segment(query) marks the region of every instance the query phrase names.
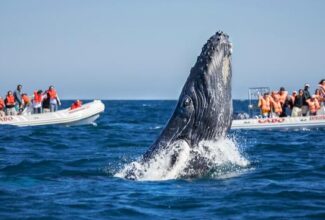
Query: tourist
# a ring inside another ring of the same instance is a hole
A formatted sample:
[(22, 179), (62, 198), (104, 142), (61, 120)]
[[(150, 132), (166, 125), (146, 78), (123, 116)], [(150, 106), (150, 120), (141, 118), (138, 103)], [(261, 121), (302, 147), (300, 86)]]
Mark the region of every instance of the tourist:
[(324, 107), (325, 109), (324, 103), (325, 97), (322, 93), (322, 89), (321, 87), (315, 90), (315, 92), (316, 99), (317, 99), (320, 106), (319, 110), (317, 111), (317, 115), (320, 115), (325, 114), (325, 110)]
[(279, 99), (280, 97), (279, 98), (279, 93), (276, 91), (272, 91), (271, 94), (271, 99)]
[(17, 113), (15, 108), (16, 104), (15, 98), (12, 92), (13, 91), (9, 91), (8, 90), (7, 95), (4, 101), (5, 102), (6, 110), (6, 115), (16, 115)]
[(44, 97), (42, 104), (43, 112), (45, 113), (50, 112), (50, 98), (47, 90), (43, 95), (43, 99)]
[(50, 111), (53, 112), (54, 112), (58, 110), (58, 106), (62, 104), (61, 103), (56, 91), (54, 88), (54, 86), (50, 86), (48, 91), (47, 92), (50, 98)]
[(19, 112), (22, 111), (23, 107), (22, 94), (22, 85), (19, 84), (14, 92), (14, 94), (13, 94), (15, 98), (16, 102), (16, 107)]
[(315, 116), (317, 113), (317, 112), (320, 108), (319, 102), (318, 101), (316, 97), (316, 95), (311, 95), (313, 96), (309, 99), (307, 101), (309, 108), (309, 115)]
[(320, 104), (323, 100), (323, 98), (321, 94), (321, 91), (318, 87), (315, 91), (314, 96), (315, 94), (316, 98)]
[(322, 101), (322, 105), (324, 106), (325, 100), (325, 79), (322, 79), (319, 83), (319, 90)]
[(291, 112), (291, 117), (301, 117), (302, 115), (302, 109), (304, 97), (304, 92), (301, 88), (298, 93), (295, 97), (293, 105), (292, 114)]
[(295, 101), (295, 99), (297, 95), (297, 91), (293, 91), (291, 96), (290, 97), (289, 104), (291, 111), (293, 109)]
[(39, 91), (34, 91), (33, 104), (33, 112), (34, 114), (38, 114), (42, 113), (42, 105), (43, 97), (42, 90), (37, 90)]
[(274, 96), (274, 97), (271, 101), (272, 110), (275, 115), (276, 116), (280, 117), (282, 114), (282, 106), (280, 101), (278, 97), (279, 96)]
[(287, 116), (286, 111), (287, 105), (288, 107), (288, 102), (287, 97), (288, 99), (288, 93), (285, 89), (284, 87), (281, 87), (278, 94), (279, 96), (279, 101), (281, 104), (282, 109), (282, 113), (281, 113), (280, 117), (285, 117)]
[(264, 93), (262, 97), (261, 95), (259, 98), (258, 106), (261, 110), (262, 116), (267, 118), (268, 117), (270, 116), (271, 108), (271, 99), (269, 93)]
[(21, 113), (27, 108), (27, 109), (31, 106), (31, 102), (30, 99), (26, 93), (23, 93), (21, 96), (21, 98), (23, 102), (23, 107)]
[(70, 110), (71, 108), (71, 110), (79, 108), (82, 106), (82, 101), (78, 100), (76, 100), (71, 106)]
[(305, 116), (307, 115), (309, 110), (309, 106), (307, 100), (311, 98), (310, 92), (309, 91), (310, 85), (306, 83), (304, 87), (304, 88), (303, 92), (304, 90), (303, 102), (302, 111), (302, 115)]
[(22, 101), (23, 107), (24, 109), (30, 105), (31, 104), (30, 99), (26, 93), (23, 93), (22, 96)]

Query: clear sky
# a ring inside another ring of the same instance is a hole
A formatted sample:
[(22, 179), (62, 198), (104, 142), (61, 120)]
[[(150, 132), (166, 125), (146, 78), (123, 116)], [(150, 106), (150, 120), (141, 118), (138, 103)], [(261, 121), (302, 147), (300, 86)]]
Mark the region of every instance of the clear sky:
[(229, 34), (234, 46), (233, 55), (233, 98), (247, 98), (247, 88), (254, 86), (269, 86), (273, 88), (285, 87), (289, 90), (298, 89), (306, 82), (310, 83), (314, 89), (320, 79), (325, 77), (325, 1), (309, 0), (302, 1), (294, 0), (217, 1), (179, 0), (164, 1), (160, 0), (101, 0), (0, 0), (0, 92), (2, 97), (7, 90), (14, 89), (17, 83), (22, 83), (25, 91), (29, 92), (39, 88), (43, 89), (52, 84), (56, 86), (61, 97), (66, 98), (138, 99), (177, 99), (189, 72), (207, 39), (219, 29)]

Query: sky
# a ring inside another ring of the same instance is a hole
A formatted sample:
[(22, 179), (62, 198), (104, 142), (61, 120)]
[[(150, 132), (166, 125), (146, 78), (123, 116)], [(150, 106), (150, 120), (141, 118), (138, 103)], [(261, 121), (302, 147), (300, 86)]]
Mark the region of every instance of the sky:
[(235, 99), (247, 99), (248, 87), (267, 86), (277, 90), (281, 85), (290, 91), (300, 89), (307, 81), (314, 89), (321, 78), (325, 78), (325, 64), (324, 60), (325, 42), (325, 1), (317, 0), (281, 0), (227, 1), (207, 0), (203, 1), (185, 0), (92, 0), (0, 0), (0, 93), (3, 97), (6, 91), (15, 89), (17, 84), (23, 84), (23, 90), (29, 93), (36, 89), (46, 89), (50, 84), (56, 87), (61, 98), (102, 99), (177, 99), (193, 64), (207, 39), (217, 31), (222, 30), (228, 34), (233, 45), (233, 69), (232, 94)]

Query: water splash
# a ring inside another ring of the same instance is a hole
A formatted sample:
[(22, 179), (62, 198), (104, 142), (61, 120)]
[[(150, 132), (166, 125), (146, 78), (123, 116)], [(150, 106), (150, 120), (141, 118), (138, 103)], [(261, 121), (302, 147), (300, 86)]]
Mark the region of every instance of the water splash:
[(193, 149), (184, 141), (180, 140), (172, 144), (167, 148), (162, 150), (153, 158), (146, 162), (142, 162), (141, 159), (130, 163), (124, 166), (125, 167), (115, 174), (115, 177), (125, 178), (132, 173), (132, 178), (142, 181), (153, 181), (174, 179), (199, 177), (220, 178), (226, 178), (230, 176), (236, 176), (236, 173), (240, 173), (251, 164), (241, 153), (239, 148), (234, 140), (227, 138), (216, 141), (203, 141), (199, 143), (199, 146)]

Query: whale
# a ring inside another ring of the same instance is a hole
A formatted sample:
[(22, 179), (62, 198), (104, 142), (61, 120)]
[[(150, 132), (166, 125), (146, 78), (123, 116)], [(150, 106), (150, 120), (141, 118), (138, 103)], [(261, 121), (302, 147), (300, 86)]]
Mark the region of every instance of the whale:
[[(200, 54), (197, 58), (195, 65), (191, 68), (190, 73), (184, 85), (173, 113), (166, 125), (158, 137), (144, 154), (141, 159), (141, 163), (146, 163), (156, 157), (160, 152), (169, 148), (175, 143), (181, 141), (186, 143), (191, 149), (195, 149), (203, 141), (216, 141), (226, 136), (231, 126), (232, 118), (232, 101), (231, 90), (232, 68), (232, 45), (227, 34), (221, 31), (219, 31), (212, 35), (204, 45)], [(204, 159), (194, 156), (189, 166), (191, 170), (190, 177), (200, 176), (205, 172), (208, 166), (204, 161)], [(137, 179), (141, 173), (134, 167), (129, 169), (125, 177), (128, 179)], [(171, 156), (169, 166), (172, 168), (178, 157), (178, 153), (176, 149)]]

